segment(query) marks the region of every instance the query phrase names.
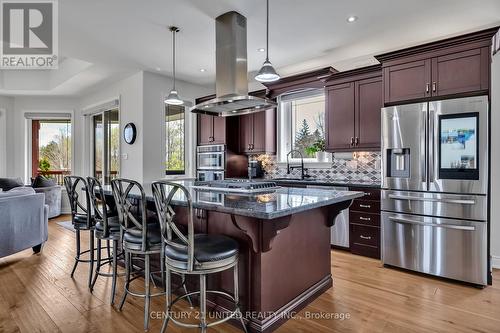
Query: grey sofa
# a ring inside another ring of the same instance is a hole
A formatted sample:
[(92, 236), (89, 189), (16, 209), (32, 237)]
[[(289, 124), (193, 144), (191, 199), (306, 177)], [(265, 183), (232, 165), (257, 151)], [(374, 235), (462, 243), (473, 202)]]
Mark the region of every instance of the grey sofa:
[(34, 252), (39, 252), (43, 244), (48, 238), (48, 216), (49, 208), (45, 205), (44, 194), (35, 192), (31, 187), (19, 187), (5, 192), (0, 192), (0, 258), (4, 257), (29, 248), (33, 248)]
[(49, 206), (49, 211), (48, 218), (53, 218), (61, 215), (61, 199), (62, 187), (58, 185), (47, 187), (38, 187), (34, 188), (36, 193), (43, 193), (45, 196), (45, 204)]

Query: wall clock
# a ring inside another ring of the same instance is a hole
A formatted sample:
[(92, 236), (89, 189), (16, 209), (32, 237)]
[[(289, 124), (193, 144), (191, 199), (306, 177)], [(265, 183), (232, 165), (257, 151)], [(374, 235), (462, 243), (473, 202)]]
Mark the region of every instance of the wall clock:
[(133, 144), (135, 141), (137, 132), (136, 127), (133, 123), (129, 123), (125, 125), (123, 134), (125, 142), (128, 144)]

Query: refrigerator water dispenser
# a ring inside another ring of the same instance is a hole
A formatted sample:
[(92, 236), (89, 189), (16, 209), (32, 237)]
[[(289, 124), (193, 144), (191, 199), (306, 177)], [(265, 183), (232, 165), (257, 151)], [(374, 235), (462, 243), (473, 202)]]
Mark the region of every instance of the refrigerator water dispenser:
[(388, 159), (387, 168), (387, 177), (406, 178), (410, 177), (410, 148), (398, 148), (396, 149), (388, 149), (387, 152)]

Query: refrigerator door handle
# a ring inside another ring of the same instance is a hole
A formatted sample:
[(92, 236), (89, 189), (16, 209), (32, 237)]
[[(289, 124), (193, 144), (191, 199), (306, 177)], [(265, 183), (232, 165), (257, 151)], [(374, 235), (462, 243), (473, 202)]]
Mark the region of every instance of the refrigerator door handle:
[(421, 136), (420, 141), (421, 139), (420, 148), (420, 166), (421, 182), (426, 184), (427, 180), (427, 173), (426, 162), (427, 158), (426, 153), (427, 155), (426, 148), (427, 126), (427, 110), (424, 110), (423, 114), (421, 118), (421, 127), (423, 131), (423, 133), (421, 133)]
[(418, 201), (437, 202), (448, 203), (455, 204), (474, 205), (477, 203), (473, 200), (459, 199), (450, 199), (428, 198), (424, 198), (415, 196), (411, 196), (397, 195), (390, 194), (389, 197), (390, 199), (401, 200), (413, 200)]
[[(428, 157), (428, 190), (430, 187), (430, 183), (434, 182), (434, 172), (435, 162), (434, 158), (436, 153), (435, 150), (435, 139), (436, 141), (435, 134), (435, 104), (430, 103), (429, 112), (429, 127), (427, 135), (428, 135), (428, 152), (429, 150)], [(431, 104), (433, 105), (431, 108)]]
[(442, 224), (430, 223), (422, 222), (414, 220), (402, 218), (393, 217), (389, 217), (389, 221), (390, 220), (397, 223), (410, 224), (424, 226), (438, 227), (443, 228), (460, 230), (469, 231), (474, 231), (477, 229), (473, 226), (464, 226), (458, 225)]

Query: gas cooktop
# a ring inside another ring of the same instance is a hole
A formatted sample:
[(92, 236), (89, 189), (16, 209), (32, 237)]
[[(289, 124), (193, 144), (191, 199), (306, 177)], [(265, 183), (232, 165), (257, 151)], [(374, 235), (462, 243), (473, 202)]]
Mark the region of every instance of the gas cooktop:
[(268, 182), (230, 179), (232, 180), (208, 181), (196, 181), (192, 187), (196, 189), (226, 192), (243, 193), (261, 193), (270, 192), (274, 190), (279, 188), (276, 183), (272, 182)]

